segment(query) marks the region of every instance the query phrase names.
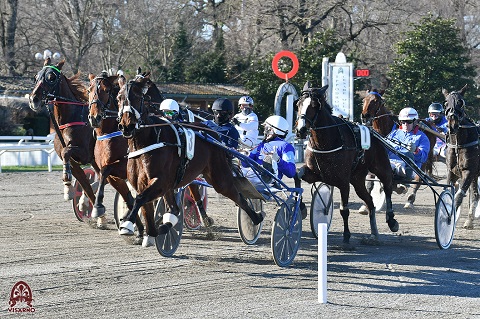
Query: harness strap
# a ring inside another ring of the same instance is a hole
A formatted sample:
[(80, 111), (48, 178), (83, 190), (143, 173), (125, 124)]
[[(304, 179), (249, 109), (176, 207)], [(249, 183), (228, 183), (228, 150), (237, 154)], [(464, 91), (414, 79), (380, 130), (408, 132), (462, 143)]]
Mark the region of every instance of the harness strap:
[(448, 143), (447, 142), (447, 147), (457, 149), (459, 149), (471, 147), (479, 144), (479, 142), (480, 141), (476, 140), (469, 143), (460, 145), (456, 145)]
[(115, 132), (114, 132), (104, 135), (97, 137), (97, 141), (100, 141), (110, 139), (115, 137), (122, 136), (122, 132), (121, 131), (117, 131)]
[(324, 154), (328, 153), (332, 153), (343, 149), (343, 145), (334, 149), (330, 150), (325, 150), (327, 151), (313, 149), (310, 145), (310, 142), (308, 142), (306, 148), (314, 153)]
[(85, 126), (88, 124), (84, 122), (72, 122), (70, 123), (64, 124), (59, 126), (59, 129), (62, 130), (69, 127), (76, 126)]
[(128, 158), (134, 158), (139, 156), (150, 151), (167, 146), (168, 145), (162, 142), (161, 143), (153, 144), (146, 147), (133, 152), (131, 152), (128, 154)]

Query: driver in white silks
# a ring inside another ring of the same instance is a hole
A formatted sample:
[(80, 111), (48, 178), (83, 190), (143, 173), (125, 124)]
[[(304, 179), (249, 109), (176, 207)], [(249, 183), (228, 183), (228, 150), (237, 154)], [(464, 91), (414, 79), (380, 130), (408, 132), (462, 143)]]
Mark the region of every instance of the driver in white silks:
[(239, 108), (241, 112), (237, 114), (233, 117), (232, 122), (235, 126), (240, 135), (240, 141), (246, 146), (251, 148), (257, 145), (258, 135), (259, 133), (258, 128), (259, 124), (257, 116), (253, 110), (254, 100), (249, 96), (244, 96), (239, 99), (238, 104)]
[[(387, 139), (397, 152), (403, 154), (412, 159), (419, 168), (426, 162), (430, 147), (430, 143), (428, 138), (419, 128), (417, 124), (418, 114), (414, 108), (408, 107), (401, 110), (398, 117), (401, 126), (397, 129), (396, 127), (388, 134)], [(408, 165), (396, 154), (389, 151), (388, 153), (391, 165), (395, 175), (410, 180), (414, 178), (415, 174), (412, 168)], [(405, 193), (407, 188), (403, 185), (398, 185), (396, 191), (398, 193)]]

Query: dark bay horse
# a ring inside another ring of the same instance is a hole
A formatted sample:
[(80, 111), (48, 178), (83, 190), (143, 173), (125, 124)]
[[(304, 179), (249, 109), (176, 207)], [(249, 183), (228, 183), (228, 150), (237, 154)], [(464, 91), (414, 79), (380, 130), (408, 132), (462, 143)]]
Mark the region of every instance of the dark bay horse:
[(387, 210), (386, 221), (391, 231), (396, 232), (399, 227), (398, 222), (395, 220), (391, 200), (393, 176), (386, 150), (381, 141), (371, 135), (371, 147), (367, 150), (363, 150), (359, 144), (360, 137), (355, 133), (355, 125), (340, 118), (332, 116), (332, 109), (325, 99), (325, 93), (327, 86), (320, 88), (311, 88), (308, 81), (304, 87), (300, 98), (297, 104), (298, 108), (298, 113), (296, 131), (297, 137), (304, 138), (310, 133), (306, 152), (305, 165), (299, 170), (298, 175), (303, 180), (309, 183), (319, 182), (320, 181), (338, 188), (341, 194), (340, 212), (344, 223), (343, 241), (346, 247), (350, 246), (349, 240), (351, 235), (348, 224), (349, 211), (348, 207), (350, 184), (354, 186), (355, 191), (368, 207), (371, 230), (371, 236), (374, 240), (378, 240), (378, 231), (376, 223), (375, 210), (371, 195), (367, 191), (365, 184), (366, 176), (369, 171), (375, 174), (383, 184), (386, 197)]
[(448, 172), (447, 179), (447, 183), (454, 184), (458, 179), (462, 180), (459, 188), (455, 195), (455, 207), (459, 208), (469, 188), (472, 195), (470, 209), (464, 228), (473, 229), (473, 222), (474, 214), (479, 198), (477, 183), (479, 174), (480, 166), (479, 136), (477, 126), (467, 116), (465, 112), (465, 102), (463, 96), (467, 88), (466, 84), (461, 90), (449, 92), (443, 88), (442, 91), (445, 97), (445, 112), (448, 122), (447, 147), (447, 166)]
[[(363, 101), (362, 118), (362, 122), (366, 125), (371, 125), (381, 136), (386, 137), (391, 132), (395, 125), (398, 127), (398, 124), (395, 120), (396, 116), (386, 107), (382, 96), (384, 92), (379, 92), (375, 90), (368, 91)], [(429, 139), (430, 145), (427, 161), (422, 165), (421, 170), (431, 176), (433, 172), (434, 155), (433, 151), (436, 141), (435, 131), (429, 122), (422, 120), (421, 119), (419, 127), (426, 135)], [(414, 184), (412, 187), (412, 192), (407, 198), (407, 202), (404, 207), (407, 208), (412, 208), (416, 198), (416, 194), (421, 184)], [(414, 182), (420, 182), (420, 176), (415, 176)], [(372, 184), (369, 188), (374, 186)]]
[[(95, 136), (97, 140), (94, 151), (96, 164), (100, 168), (99, 175), (99, 186), (97, 191), (96, 198), (92, 212), (92, 217), (102, 217), (105, 213), (105, 207), (103, 204), (104, 194), (104, 190), (107, 180), (119, 193), (130, 210), (133, 206), (134, 198), (130, 192), (126, 182), (127, 176), (127, 162), (128, 144), (126, 140), (118, 129), (118, 104), (116, 98), (120, 89), (117, 75), (109, 76), (105, 71), (97, 75), (89, 74), (90, 85), (88, 89), (89, 105), (89, 110), (88, 119), (95, 132)], [(134, 243), (139, 245), (143, 237), (144, 226), (138, 221), (137, 226), (140, 235)]]
[[(198, 175), (203, 174), (204, 178), (219, 193), (231, 199), (249, 215), (255, 225), (263, 221), (264, 213), (257, 213), (250, 208), (246, 200), (239, 190), (225, 150), (207, 141), (195, 134), (189, 138), (194, 144), (194, 157), (185, 157), (185, 149), (180, 142), (179, 135), (180, 123), (174, 124), (157, 117), (150, 116), (145, 104), (149, 78), (145, 77), (126, 82), (124, 78), (119, 79), (121, 88), (118, 98), (120, 110), (120, 118), (119, 127), (123, 134), (127, 138), (130, 151), (127, 166), (127, 175), (129, 181), (138, 193), (132, 209), (121, 226), (120, 233), (126, 235), (132, 234), (139, 208), (145, 205), (145, 218), (148, 237), (154, 238), (159, 234), (166, 234), (178, 221), (179, 209), (175, 201), (173, 190), (188, 184), (194, 180)], [(155, 228), (153, 207), (150, 203), (163, 195), (168, 206), (168, 212), (163, 215), (163, 224)], [(204, 124), (187, 124), (198, 132), (208, 130)]]
[(29, 97), (29, 105), (32, 110), (39, 111), (42, 107), (46, 107), (49, 113), (56, 132), (54, 147), (56, 152), (63, 162), (63, 180), (65, 187), (65, 200), (73, 199), (72, 174), (82, 187), (89, 200), (93, 203), (95, 202), (95, 195), (89, 182), (81, 166), (90, 163), (98, 173), (98, 167), (94, 160), (94, 152), (95, 140), (93, 136), (93, 129), (87, 124), (88, 106), (87, 92), (83, 84), (79, 79), (79, 74), (68, 79), (61, 71), (65, 61), (61, 61), (56, 65), (52, 65), (49, 57), (45, 62), (43, 67), (35, 77), (35, 86)]

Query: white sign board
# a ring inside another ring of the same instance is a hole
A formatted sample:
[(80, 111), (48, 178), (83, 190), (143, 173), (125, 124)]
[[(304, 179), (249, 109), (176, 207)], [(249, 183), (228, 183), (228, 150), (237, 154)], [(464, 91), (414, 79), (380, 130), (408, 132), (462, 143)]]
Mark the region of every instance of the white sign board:
[(329, 63), (329, 72), (328, 70), (329, 77), (328, 100), (333, 109), (333, 115), (339, 116), (340, 115), (353, 121), (353, 92), (354, 88), (353, 81), (353, 63)]

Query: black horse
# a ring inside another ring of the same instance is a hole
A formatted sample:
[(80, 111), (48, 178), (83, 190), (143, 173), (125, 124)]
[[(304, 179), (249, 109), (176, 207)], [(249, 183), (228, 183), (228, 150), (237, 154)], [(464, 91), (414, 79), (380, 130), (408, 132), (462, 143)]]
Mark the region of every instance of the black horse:
[(359, 145), (360, 136), (355, 132), (358, 128), (353, 124), (332, 115), (332, 108), (327, 103), (324, 96), (327, 86), (320, 88), (311, 88), (308, 81), (303, 88), (301, 97), (298, 102), (298, 114), (296, 132), (298, 137), (305, 138), (308, 132), (310, 133), (306, 154), (305, 164), (298, 173), (299, 177), (309, 183), (320, 181), (336, 187), (340, 190), (341, 194), (340, 212), (344, 222), (343, 242), (348, 247), (351, 234), (348, 225), (349, 210), (348, 205), (350, 182), (354, 187), (357, 194), (368, 207), (372, 238), (376, 240), (378, 236), (374, 204), (371, 196), (366, 189), (365, 180), (369, 171), (375, 174), (383, 184), (386, 197), (386, 221), (392, 232), (398, 231), (399, 226), (394, 217), (391, 199), (393, 180), (393, 175), (386, 150), (381, 141), (371, 135), (371, 147), (367, 150), (363, 150)]
[(466, 84), (461, 90), (449, 92), (445, 89), (442, 90), (446, 100), (445, 105), (445, 112), (448, 122), (447, 147), (447, 170), (448, 168), (447, 183), (454, 184), (460, 177), (462, 182), (458, 190), (455, 195), (455, 205), (458, 210), (469, 187), (472, 195), (472, 200), (467, 220), (464, 225), (464, 228), (472, 229), (474, 213), (479, 199), (477, 184), (480, 166), (479, 136), (477, 126), (467, 116), (465, 112), (465, 102), (463, 96), (467, 88)]

